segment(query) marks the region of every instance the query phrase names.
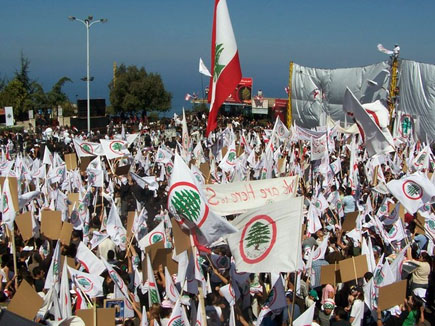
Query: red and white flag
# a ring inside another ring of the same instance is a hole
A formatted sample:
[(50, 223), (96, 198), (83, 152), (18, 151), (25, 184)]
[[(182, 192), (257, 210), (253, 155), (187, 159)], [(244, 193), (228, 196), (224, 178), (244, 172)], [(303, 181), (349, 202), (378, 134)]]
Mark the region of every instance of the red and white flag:
[(212, 77), (210, 80), (210, 91), (209, 95), (210, 105), (210, 109), (207, 126), (206, 136), (217, 127), (217, 117), (220, 106), (236, 87), (242, 77), (237, 46), (229, 14), (226, 0), (215, 0), (211, 53), (212, 69)]
[(359, 130), (369, 155), (370, 156), (394, 151), (394, 144), (393, 139), (387, 127), (384, 127), (385, 123), (383, 115), (376, 111), (379, 106), (381, 106), (385, 109), (380, 102), (376, 102), (362, 105), (348, 87), (344, 95), (343, 109), (354, 118)]
[(77, 249), (76, 258), (81, 264), (89, 273), (99, 275), (106, 269), (102, 261), (99, 259), (97, 257), (83, 242), (80, 242), (78, 247)]
[(84, 293), (90, 298), (99, 297), (103, 296), (103, 286), (104, 278), (100, 276), (79, 271), (72, 268), (68, 266), (68, 270), (70, 274), (72, 279), (76, 285)]
[(177, 219), (181, 223), (183, 223), (191, 229), (199, 229), (207, 244), (210, 244), (227, 234), (235, 232), (238, 230), (224, 219), (212, 212), (202, 191), (191, 171), (180, 156), (176, 153), (174, 163), (174, 168), (170, 178), (168, 198), (168, 209)]
[(232, 223), (239, 231), (226, 237), (232, 254), (235, 260), (237, 272), (291, 272), (296, 270), (297, 266), (297, 250), (287, 250), (283, 251), (282, 248), (299, 248), (301, 244), (301, 226), (303, 217), (302, 212), (302, 197), (296, 197), (251, 210), (235, 218)]
[(415, 174), (405, 177), (399, 180), (395, 180), (391, 181), (387, 184), (387, 188), (406, 209), (410, 214), (413, 214), (421, 207), (426, 203), (433, 203), (435, 200), (435, 186), (425, 175), (416, 173)]

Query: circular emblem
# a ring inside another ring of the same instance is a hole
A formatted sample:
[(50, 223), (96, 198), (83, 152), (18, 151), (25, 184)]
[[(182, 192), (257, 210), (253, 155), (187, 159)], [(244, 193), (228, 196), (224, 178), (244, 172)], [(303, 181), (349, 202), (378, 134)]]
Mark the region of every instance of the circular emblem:
[(1, 162), (0, 165), (0, 170), (4, 170), (9, 167), (7, 166), (9, 165), (8, 162)]
[(398, 228), (395, 228), (397, 227), (393, 225), (388, 232), (388, 236), (390, 239), (394, 239), (397, 236), (398, 232)]
[(72, 224), (75, 225), (79, 222), (79, 213), (75, 210), (74, 209), (71, 213), (70, 218)]
[(197, 181), (201, 184), (203, 184), (202, 176), (197, 172), (194, 172), (193, 174)]
[(92, 144), (85, 142), (84, 142), (79, 145), (79, 146), (82, 151), (88, 154), (92, 154), (93, 156), (94, 150)]
[[(9, 211), (8, 198), (7, 194), (5, 193), (3, 193), (3, 210), (2, 208), (3, 214), (4, 214), (8, 212)], [(4, 220), (4, 217), (3, 218)]]
[(171, 175), (173, 170), (173, 166), (174, 167), (172, 162), (168, 162), (166, 166), (166, 169), (167, 175)]
[(278, 128), (277, 133), (279, 137), (284, 137), (285, 135), (284, 127), (283, 127), (281, 123)]
[(121, 291), (123, 291), (124, 284), (125, 283), (120, 281), (118, 275), (115, 270), (110, 270), (109, 273), (112, 278), (114, 281), (118, 286)]
[(160, 241), (164, 238), (164, 234), (162, 232), (156, 231), (152, 233), (151, 234), (149, 238), (149, 244), (151, 245)]
[(235, 165), (236, 153), (235, 149), (231, 148), (229, 152), (227, 158), (226, 162), (227, 164), (232, 166)]
[(426, 226), (427, 225), (429, 230), (433, 233), (435, 233), (435, 221), (433, 220), (429, 220), (426, 222)]
[(118, 155), (124, 155), (124, 152), (123, 154), (122, 150), (124, 146), (124, 143), (120, 141), (111, 141), (109, 145), (109, 149), (114, 153)]
[(418, 200), (422, 198), (423, 194), (423, 190), (421, 186), (420, 186), (415, 182), (411, 180), (407, 180), (403, 183), (402, 188), (403, 192), (406, 197), (411, 200)]
[(76, 279), (80, 286), (83, 291), (83, 292), (88, 293), (93, 290), (93, 283), (89, 278), (79, 275), (81, 276), (77, 276)]
[(174, 317), (168, 322), (168, 324), (166, 325), (171, 326), (184, 326), (184, 321), (182, 317), (180, 316), (182, 315), (178, 315)]
[(276, 224), (270, 216), (266, 215), (257, 215), (250, 220), (245, 226), (242, 231), (241, 240), (239, 244), (239, 248), (242, 259), (247, 263), (252, 264), (260, 262), (266, 258), (272, 249), (276, 241), (277, 233), (277, 229)]
[(177, 182), (171, 186), (168, 195), (168, 206), (173, 214), (178, 216), (197, 225), (199, 228), (204, 223), (208, 215), (209, 208), (208, 207), (201, 198), (198, 188), (194, 184), (187, 182)]

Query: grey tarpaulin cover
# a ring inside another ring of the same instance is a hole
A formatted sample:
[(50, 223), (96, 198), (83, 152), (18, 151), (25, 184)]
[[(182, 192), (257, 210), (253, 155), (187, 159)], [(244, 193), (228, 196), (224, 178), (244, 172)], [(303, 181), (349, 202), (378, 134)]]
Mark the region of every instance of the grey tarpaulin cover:
[[(334, 120), (344, 121), (345, 117), (342, 107), (344, 95), (347, 86), (363, 104), (381, 100), (387, 106), (386, 102), (390, 80), (390, 66), (388, 60), (380, 63), (362, 67), (331, 69), (325, 69), (305, 67), (294, 63), (291, 79), (291, 98), (293, 118), (300, 127), (312, 128), (320, 125), (321, 119), (328, 115)], [(397, 110), (419, 117), (419, 127), (417, 131), (419, 138), (425, 140), (427, 136), (430, 141), (435, 139), (435, 113), (435, 65), (424, 64), (406, 60), (399, 60), (399, 67), (398, 72), (399, 80), (398, 85), (400, 90)]]
[(0, 326), (6, 325), (7, 326), (36, 326), (40, 325), (42, 326), (42, 324), (34, 322), (30, 320), (24, 318), (16, 314), (5, 309), (1, 309), (0, 312)]

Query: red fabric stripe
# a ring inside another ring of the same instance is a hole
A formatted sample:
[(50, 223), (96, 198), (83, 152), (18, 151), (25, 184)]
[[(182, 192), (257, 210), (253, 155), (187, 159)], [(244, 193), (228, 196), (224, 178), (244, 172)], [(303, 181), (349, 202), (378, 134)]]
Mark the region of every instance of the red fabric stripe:
[(377, 115), (374, 111), (366, 109), (365, 109), (368, 114), (370, 114), (373, 118), (378, 127), (381, 129), (381, 128)]
[(215, 100), (211, 109), (209, 113), (207, 127), (206, 136), (217, 127), (217, 117), (219, 109), (225, 100), (231, 93), (235, 89), (237, 85), (240, 81), (242, 77), (238, 52), (238, 50), (235, 55), (222, 72), (219, 77), (216, 84), (216, 89)]
[(213, 78), (214, 74), (215, 58), (215, 54), (216, 34), (216, 11), (219, 0), (215, 0), (214, 12), (213, 21), (212, 32), (211, 53), (211, 73), (212, 77), (210, 77), (209, 87), (208, 100), (209, 104), (211, 102), (212, 94)]

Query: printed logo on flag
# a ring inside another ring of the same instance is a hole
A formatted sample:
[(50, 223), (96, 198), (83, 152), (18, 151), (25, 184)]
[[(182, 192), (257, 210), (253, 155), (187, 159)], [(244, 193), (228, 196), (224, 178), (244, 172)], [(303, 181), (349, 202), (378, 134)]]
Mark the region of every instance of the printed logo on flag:
[(187, 182), (178, 182), (173, 185), (169, 191), (168, 200), (169, 206), (172, 211), (172, 213), (177, 215), (188, 221), (195, 223), (199, 228), (204, 223), (208, 215), (208, 207), (201, 198), (198, 188), (194, 184)]
[(84, 142), (79, 145), (79, 146), (82, 151), (88, 154), (93, 154), (94, 152), (94, 150), (92, 144)]
[(112, 278), (118, 286), (121, 291), (123, 291), (124, 283), (125, 282), (120, 281), (118, 277), (118, 275), (115, 270), (110, 270), (109, 273)]
[(397, 235), (398, 231), (398, 228), (394, 225), (393, 225), (388, 232), (388, 236), (390, 239), (394, 239)]
[(8, 162), (1, 162), (0, 165), (0, 170), (4, 170), (8, 168), (9, 164)]
[(180, 316), (182, 315), (177, 315), (168, 322), (168, 326), (184, 326), (184, 322), (182, 317)]
[(427, 153), (425, 152), (426, 153), (422, 153), (418, 159), (414, 164), (417, 166), (422, 166), (424, 163)]
[(174, 166), (172, 162), (168, 162), (166, 166), (167, 171), (167, 175), (170, 176), (172, 174), (173, 168)]
[(425, 223), (430, 231), (432, 232), (430, 233), (435, 233), (435, 221), (433, 220), (429, 220), (425, 222)]
[(76, 279), (80, 286), (83, 291), (83, 292), (87, 293), (91, 291), (92, 291), (93, 287), (93, 282), (88, 278), (84, 276), (77, 276)]
[(151, 245), (160, 241), (164, 238), (164, 234), (162, 232), (156, 231), (152, 233), (151, 234), (149, 238), (149, 244)]
[(3, 195), (3, 214), (8, 212), (9, 210), (9, 200), (6, 192), (4, 192)]
[(74, 209), (71, 213), (70, 218), (72, 224), (75, 225), (79, 222), (79, 215), (77, 211), (75, 210)]
[(399, 127), (399, 131), (402, 137), (409, 137), (411, 133), (413, 124), (413, 120), (411, 116), (406, 114), (405, 114), (401, 116)]
[(227, 164), (231, 165), (235, 165), (236, 153), (235, 149), (233, 148), (231, 149), (230, 149), (226, 162)]
[(197, 172), (193, 172), (193, 174), (197, 181), (201, 184), (203, 183), (203, 181), (201, 175)]
[(285, 136), (285, 132), (284, 128), (282, 124), (280, 124), (278, 128), (277, 133), (279, 137), (283, 137)]
[[(156, 288), (156, 284), (152, 282), (149, 282), (149, 289), (150, 293), (151, 303), (159, 303), (158, 294)], [(168, 324), (169, 326), (169, 323)]]
[(411, 200), (418, 200), (422, 198), (423, 194), (423, 190), (421, 186), (420, 186), (415, 182), (411, 180), (407, 180), (403, 183), (402, 188), (403, 192), (406, 197)]
[(277, 232), (276, 224), (270, 216), (266, 215), (257, 215), (250, 220), (245, 226), (242, 231), (241, 239), (239, 247), (242, 259), (247, 263), (251, 264), (260, 262), (266, 258), (272, 249), (276, 242)]
[(109, 145), (109, 149), (114, 153), (118, 155), (123, 155), (124, 153), (123, 154), (122, 150), (124, 146), (123, 142), (119, 141), (111, 141)]

